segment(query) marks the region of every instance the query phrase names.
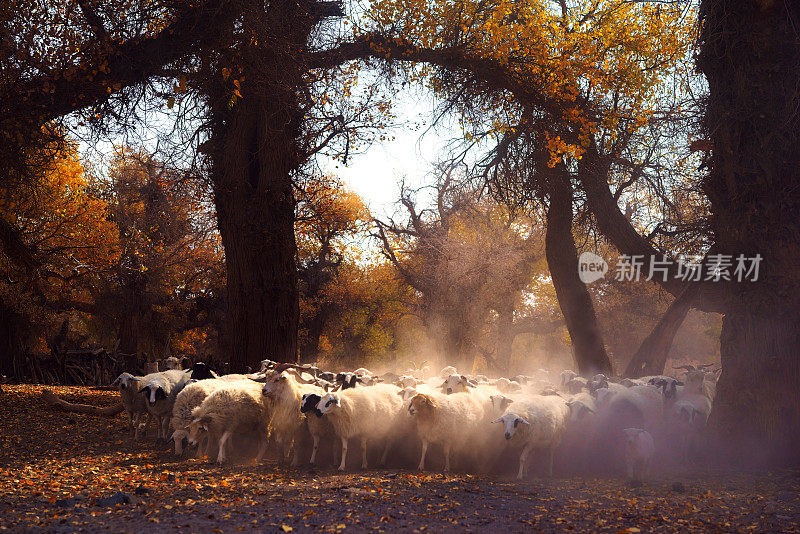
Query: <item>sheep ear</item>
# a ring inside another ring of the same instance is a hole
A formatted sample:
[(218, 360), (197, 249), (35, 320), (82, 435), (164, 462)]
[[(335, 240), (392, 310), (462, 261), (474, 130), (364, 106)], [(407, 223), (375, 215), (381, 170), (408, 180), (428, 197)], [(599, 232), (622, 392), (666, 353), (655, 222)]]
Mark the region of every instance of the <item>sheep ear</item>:
[(585, 409), (594, 414), (596, 413), (595, 410), (590, 407), (586, 406), (584, 406)]
[(498, 423), (502, 422), (502, 418), (499, 418), (493, 421), (490, 422), (492, 423)]
[(517, 417), (516, 422), (525, 424), (526, 425), (530, 426), (530, 423), (526, 420), (522, 418), (518, 418)]
[(341, 404), (339, 396), (334, 396), (335, 404), (337, 407), (341, 406)]
[(136, 377), (132, 376), (131, 378), (130, 376), (130, 380), (137, 381), (135, 382), (139, 382), (142, 380), (138, 377)]
[(446, 380), (438, 387), (443, 388), (446, 386), (447, 382)]
[(114, 386), (120, 383), (123, 375), (122, 374), (116, 378), (112, 383), (111, 386)]

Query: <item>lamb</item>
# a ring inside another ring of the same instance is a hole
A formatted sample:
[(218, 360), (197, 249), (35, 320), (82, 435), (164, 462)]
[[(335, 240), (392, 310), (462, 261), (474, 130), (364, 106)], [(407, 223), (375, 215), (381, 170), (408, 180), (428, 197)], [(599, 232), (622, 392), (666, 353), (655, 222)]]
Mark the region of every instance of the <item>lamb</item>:
[(548, 475), (552, 477), (553, 459), (554, 453), (565, 431), (570, 410), (563, 398), (555, 396), (537, 396), (524, 401), (519, 401), (510, 405), (504, 415), (491, 422), (503, 424), (506, 440), (512, 443), (520, 444), (523, 446), (520, 456), (517, 478), (522, 480), (527, 457), (533, 447), (544, 447), (548, 452)]
[(262, 393), (268, 400), (272, 414), (271, 427), (276, 438), (283, 446), (285, 455), (292, 452), (292, 466), (299, 465), (300, 444), (310, 435), (309, 430), (305, 422), (306, 416), (297, 409), (301, 405), (303, 394), (312, 393), (322, 396), (326, 393), (323, 389), (312, 384), (301, 383), (297, 380), (296, 376), (286, 371), (284, 371), (267, 379), (262, 388)]
[[(305, 393), (302, 397), (300, 408), (301, 413), (306, 414), (306, 420), (308, 428), (313, 440), (312, 454), (309, 463), (313, 466), (315, 463), (320, 441), (323, 438), (332, 438), (335, 433), (329, 418), (324, 418), (322, 413), (317, 406), (322, 397), (318, 394), (314, 393)], [(334, 465), (336, 463), (334, 449)]]
[(178, 394), (184, 387), (190, 376), (187, 372), (180, 370), (170, 370), (146, 375), (141, 379), (143, 385), (140, 392), (147, 400), (147, 408), (150, 413), (155, 416), (159, 426), (158, 438), (166, 439), (166, 435), (175, 400)]
[(641, 480), (649, 474), (650, 465), (655, 451), (654, 441), (651, 434), (646, 430), (639, 428), (624, 428), (626, 475), (631, 480)]
[(208, 396), (202, 403), (192, 411), (192, 420), (188, 426), (188, 437), (190, 445), (197, 446), (204, 440), (217, 448), (217, 464), (225, 463), (229, 455), (229, 441), (235, 437), (254, 435), (258, 441), (258, 451), (256, 459), (261, 460), (266, 452), (269, 432), (269, 412), (267, 404), (261, 393), (261, 384), (248, 380), (233, 382), (227, 382)]
[(135, 440), (138, 440), (140, 435), (140, 421), (142, 415), (147, 415), (147, 419), (145, 425), (145, 430), (149, 424), (151, 417), (147, 409), (146, 400), (139, 392), (142, 385), (141, 381), (141, 377), (134, 376), (124, 371), (111, 385), (118, 385), (121, 401), (129, 417), (129, 429), (133, 434)]
[(371, 439), (385, 439), (386, 443), (380, 464), (386, 463), (391, 438), (402, 410), (402, 400), (398, 394), (399, 389), (394, 385), (379, 384), (370, 388), (357, 388), (324, 395), (316, 406), (331, 422), (336, 433), (340, 437), (342, 444), (342, 455), (339, 470), (344, 471), (346, 464), (348, 440), (357, 437), (361, 438), (362, 456), (362, 468), (367, 468), (367, 442)]
[(183, 452), (183, 440), (188, 437), (188, 432), (187, 428), (193, 419), (192, 415), (192, 411), (201, 404), (210, 394), (226, 385), (226, 381), (215, 379), (205, 379), (207, 380), (194, 381), (190, 380), (177, 396), (174, 403), (170, 425), (174, 429), (171, 438), (174, 442), (175, 455), (181, 455)]
[(422, 442), (422, 450), (418, 470), (424, 470), (425, 459), (428, 447), (433, 443), (441, 443), (444, 449), (445, 459), (444, 471), (450, 471), (451, 452), (454, 447), (467, 446), (476, 447), (476, 437), (481, 435), (482, 425), (487, 421), (488, 405), (484, 397), (467, 393), (449, 395), (436, 395), (418, 394), (411, 399), (408, 411), (417, 421), (417, 430)]

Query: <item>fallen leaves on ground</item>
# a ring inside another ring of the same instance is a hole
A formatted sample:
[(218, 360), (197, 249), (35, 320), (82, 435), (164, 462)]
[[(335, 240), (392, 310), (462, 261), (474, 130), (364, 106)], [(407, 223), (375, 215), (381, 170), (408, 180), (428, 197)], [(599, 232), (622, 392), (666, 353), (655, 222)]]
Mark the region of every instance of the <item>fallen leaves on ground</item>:
[[(243, 529), (270, 532), (346, 532), (371, 530), (416, 532), (509, 531), (555, 532), (560, 531), (629, 533), (648, 532), (800, 532), (800, 480), (797, 472), (755, 473), (705, 472), (699, 475), (655, 479), (633, 489), (620, 479), (560, 478), (514, 481), (493, 477), (398, 470), (374, 470), (342, 474), (330, 469), (289, 468), (278, 464), (215, 466), (201, 460), (179, 460), (164, 446), (157, 446), (152, 436), (136, 444), (129, 439), (124, 413), (111, 419), (49, 410), (40, 399), (41, 386), (5, 386), (0, 401), (0, 529), (39, 531), (106, 530), (120, 531), (165, 530), (181, 532), (229, 532)], [(116, 393), (75, 387), (56, 387), (54, 392), (68, 401), (107, 406), (116, 400)]]

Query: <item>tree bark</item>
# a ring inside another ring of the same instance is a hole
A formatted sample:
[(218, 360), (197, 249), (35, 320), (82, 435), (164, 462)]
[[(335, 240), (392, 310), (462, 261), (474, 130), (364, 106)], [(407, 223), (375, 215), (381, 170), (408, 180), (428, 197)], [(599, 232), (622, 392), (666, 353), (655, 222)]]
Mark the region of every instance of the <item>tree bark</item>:
[(651, 333), (645, 338), (625, 369), (624, 376), (631, 378), (649, 375), (658, 375), (663, 374), (668, 354), (675, 336), (692, 305), (695, 294), (693, 285), (689, 285), (681, 291), (678, 296), (670, 305)]
[(779, 464), (800, 462), (800, 273), (800, 189), (800, 118), (797, 113), (800, 46), (796, 25), (800, 17), (800, 3), (763, 0), (702, 0), (699, 66), (710, 84), (705, 126), (713, 146), (702, 188), (710, 201), (716, 249), (722, 254), (747, 257), (762, 256), (758, 280), (726, 283), (726, 309), (721, 338), (722, 373), (709, 423), (715, 442), (725, 452), (717, 457), (742, 463)]
[(550, 204), (547, 215), (547, 226), (545, 242), (547, 262), (558, 300), (574, 347), (576, 362), (580, 375), (589, 376), (598, 373), (612, 374), (612, 366), (603, 344), (601, 333), (590, 295), (585, 284), (579, 279), (578, 256), (572, 232), (572, 188), (566, 177), (566, 171), (559, 165), (549, 178), (549, 190)]
[(260, 360), (267, 358), (281, 362), (296, 361), (299, 309), (295, 260), (296, 246), (294, 232), (294, 202), (292, 188), (292, 173), (298, 168), (296, 139), (300, 116), (295, 117), (294, 126), (286, 124), (281, 110), (265, 99), (252, 96), (237, 103), (229, 120), (218, 138), (222, 143), (222, 152), (214, 170), (214, 188), (219, 228), (225, 250), (227, 272), (229, 360), (232, 372), (245, 371), (247, 367), (258, 369)]
[(104, 407), (99, 407), (91, 405), (69, 403), (61, 399), (50, 390), (44, 389), (41, 394), (42, 398), (47, 405), (58, 408), (63, 411), (75, 413), (83, 413), (102, 416), (111, 417), (121, 413), (124, 409), (123, 405), (120, 403)]

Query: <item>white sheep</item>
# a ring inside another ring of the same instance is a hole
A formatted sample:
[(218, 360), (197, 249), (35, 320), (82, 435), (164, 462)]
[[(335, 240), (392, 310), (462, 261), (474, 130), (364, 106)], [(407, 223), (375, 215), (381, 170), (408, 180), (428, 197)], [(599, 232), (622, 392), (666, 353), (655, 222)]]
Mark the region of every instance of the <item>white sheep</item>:
[(458, 374), (456, 368), (452, 366), (445, 366), (440, 372), (438, 376), (442, 379), (447, 379), (449, 376)]
[(566, 402), (570, 409), (570, 422), (574, 424), (579, 424), (595, 416), (597, 412), (597, 406), (594, 398), (589, 393), (584, 391), (575, 395)]
[[(502, 377), (488, 383), (495, 386), (500, 392), (505, 393), (519, 392), (522, 388), (518, 382), (510, 380), (507, 378)], [(476, 385), (473, 381), (468, 381), (468, 385), (471, 384)]]
[(166, 439), (167, 432), (172, 411), (177, 394), (181, 391), (190, 377), (190, 373), (179, 370), (169, 370), (145, 375), (141, 380), (142, 386), (140, 392), (147, 399), (147, 409), (156, 419), (158, 423), (158, 438)]
[(396, 384), (402, 388), (415, 387), (419, 383), (418, 379), (410, 375), (402, 375), (398, 377)]
[(488, 417), (489, 404), (485, 396), (467, 393), (457, 393), (448, 395), (439, 395), (418, 394), (411, 399), (408, 411), (416, 420), (418, 434), (422, 441), (422, 449), (418, 469), (423, 470), (427, 451), (430, 444), (441, 443), (445, 456), (444, 472), (450, 470), (451, 451), (455, 448), (471, 447), (481, 449), (477, 441), (482, 434), (481, 430)]
[(348, 445), (348, 440), (357, 437), (361, 439), (362, 455), (362, 468), (367, 468), (367, 442), (372, 439), (382, 439), (386, 441), (381, 463), (385, 463), (390, 445), (390, 440), (396, 429), (403, 404), (397, 387), (392, 385), (380, 384), (369, 388), (356, 388), (325, 394), (316, 406), (325, 417), (329, 417), (336, 433), (340, 437), (342, 445), (342, 455), (339, 471), (345, 470)]
[(450, 374), (441, 385), (441, 393), (451, 394), (469, 391), (469, 388), (475, 388), (478, 386), (472, 382), (464, 375)]
[(562, 390), (570, 394), (577, 394), (579, 393), (588, 387), (586, 378), (581, 377), (577, 376), (572, 378), (564, 384), (562, 386)]
[(188, 437), (188, 427), (193, 418), (192, 413), (195, 408), (201, 405), (206, 398), (212, 393), (218, 389), (225, 386), (228, 382), (220, 379), (207, 379), (196, 381), (189, 381), (176, 397), (169, 426), (174, 430), (171, 438), (174, 443), (175, 454), (180, 456), (183, 452), (183, 439)]
[(564, 399), (557, 396), (537, 396), (523, 401), (519, 401), (511, 404), (503, 416), (493, 421), (493, 423), (503, 423), (506, 440), (513, 444), (522, 445), (517, 478), (522, 480), (527, 457), (533, 447), (544, 448), (548, 455), (548, 475), (552, 476), (553, 460), (555, 451), (561, 440), (565, 430), (570, 411)]
[(572, 370), (563, 370), (560, 374), (560, 384), (563, 388), (568, 383), (574, 378), (578, 376), (576, 372)]
[(188, 427), (188, 438), (191, 445), (198, 446), (206, 439), (209, 447), (215, 446), (217, 450), (217, 463), (223, 464), (229, 456), (229, 442), (238, 437), (254, 436), (258, 442), (257, 460), (261, 460), (266, 452), (269, 432), (269, 410), (261, 391), (261, 384), (248, 380), (228, 382), (213, 392), (197, 407), (192, 412), (192, 420)]
[(146, 400), (143, 395), (139, 394), (142, 384), (140, 378), (125, 372), (116, 378), (112, 385), (117, 385), (120, 394), (120, 398), (124, 408), (129, 417), (129, 429), (134, 434), (134, 439), (138, 440), (140, 435), (140, 423), (142, 415), (146, 415), (147, 419), (144, 426), (145, 430), (149, 424), (151, 416), (147, 409)]
[(299, 409), (304, 393), (313, 393), (319, 395), (324, 395), (325, 391), (321, 388), (312, 384), (300, 383), (294, 374), (284, 371), (267, 379), (262, 388), (262, 394), (268, 399), (270, 404), (272, 433), (284, 449), (284, 457), (291, 453), (292, 457), (291, 465), (295, 466), (299, 465), (300, 446), (310, 435), (306, 421), (306, 417)]
[(650, 467), (655, 450), (654, 442), (652, 436), (648, 431), (638, 428), (624, 428), (626, 473), (628, 478), (632, 480), (641, 480), (649, 474)]

